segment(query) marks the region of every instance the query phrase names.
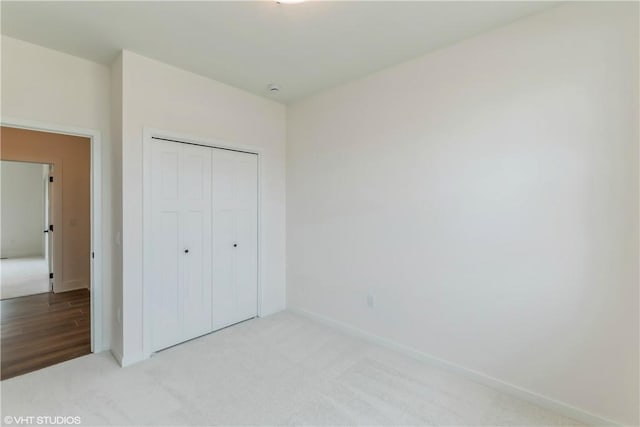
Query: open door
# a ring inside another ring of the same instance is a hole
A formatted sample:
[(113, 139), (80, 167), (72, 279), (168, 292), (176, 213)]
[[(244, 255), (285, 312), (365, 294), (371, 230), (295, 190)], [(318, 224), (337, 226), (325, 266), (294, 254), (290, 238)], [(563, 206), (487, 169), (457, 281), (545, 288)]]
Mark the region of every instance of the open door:
[(53, 244), (54, 238), (53, 234), (54, 230), (54, 212), (55, 212), (53, 204), (54, 198), (54, 165), (48, 165), (48, 171), (45, 184), (45, 222), (44, 226), (45, 242), (45, 256), (48, 264), (49, 270), (50, 291), (54, 291), (54, 282), (55, 278), (54, 265), (54, 246)]

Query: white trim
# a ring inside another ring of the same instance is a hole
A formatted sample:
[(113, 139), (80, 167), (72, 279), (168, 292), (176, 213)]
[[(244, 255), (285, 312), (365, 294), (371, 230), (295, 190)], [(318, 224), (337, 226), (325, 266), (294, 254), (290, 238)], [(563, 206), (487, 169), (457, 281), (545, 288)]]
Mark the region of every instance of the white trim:
[(120, 367), (124, 367), (125, 365), (123, 364), (122, 355), (112, 348), (110, 351), (112, 355), (117, 362), (120, 366)]
[[(263, 248), (262, 205), (262, 185), (263, 179), (262, 157), (263, 150), (259, 147), (234, 143), (230, 142), (148, 127), (143, 127), (143, 219), (144, 219), (151, 203), (150, 195), (147, 186), (150, 181), (150, 164), (151, 142), (153, 137), (169, 139), (179, 143), (188, 143), (211, 147), (241, 151), (257, 155), (258, 171), (258, 213), (257, 238), (258, 252), (257, 267), (258, 271), (257, 284), (258, 299), (257, 310), (257, 316), (262, 318), (263, 296), (263, 263), (262, 259), (265, 252)], [(149, 268), (148, 254), (144, 250), (145, 245), (151, 232), (149, 222), (143, 220), (143, 312), (143, 354), (132, 357), (123, 356), (122, 367), (151, 357), (152, 353), (149, 341), (150, 334), (148, 318), (148, 310), (145, 303), (148, 299), (148, 286), (145, 273)]]
[(45, 123), (41, 122), (10, 117), (2, 117), (0, 125), (8, 127), (85, 137), (90, 138), (91, 148), (91, 250), (96, 256), (90, 259), (91, 271), (91, 352), (101, 352), (109, 349), (104, 345), (103, 332), (103, 308), (104, 300), (103, 296), (102, 253), (102, 169), (101, 133), (97, 130)]
[(529, 402), (567, 417), (594, 426), (619, 426), (623, 424), (596, 415), (571, 405), (492, 377), (483, 373), (454, 363), (420, 351), (416, 349), (370, 333), (350, 325), (304, 309), (296, 308), (286, 308), (291, 312), (316, 321), (341, 331), (347, 334), (398, 352), (456, 374), (473, 381)]

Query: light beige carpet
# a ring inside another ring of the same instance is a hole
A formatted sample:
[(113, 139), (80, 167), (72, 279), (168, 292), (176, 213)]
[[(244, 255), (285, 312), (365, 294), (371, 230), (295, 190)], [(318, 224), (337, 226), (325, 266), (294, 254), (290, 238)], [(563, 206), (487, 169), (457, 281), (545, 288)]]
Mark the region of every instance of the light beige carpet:
[(12, 258), (0, 260), (0, 299), (5, 299), (34, 294), (47, 292), (50, 290), (49, 277), (49, 268), (45, 257), (23, 257), (21, 258)]
[(290, 312), (283, 312), (261, 319), (254, 319), (161, 352), (150, 359), (126, 368), (120, 368), (108, 353), (87, 356), (1, 382), (3, 416), (79, 416), (83, 425), (304, 425), (327, 426), (368, 425), (465, 425), (509, 425), (578, 425), (575, 421), (395, 352), (360, 340)]

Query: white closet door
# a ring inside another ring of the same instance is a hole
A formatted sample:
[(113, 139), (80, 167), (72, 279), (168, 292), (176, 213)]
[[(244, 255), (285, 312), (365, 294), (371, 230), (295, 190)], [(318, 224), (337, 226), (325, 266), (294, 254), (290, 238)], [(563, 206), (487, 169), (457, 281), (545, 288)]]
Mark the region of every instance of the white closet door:
[(145, 273), (149, 275), (150, 299), (151, 344), (153, 352), (212, 331), (211, 295), (212, 291), (211, 248), (212, 237), (211, 222), (212, 208), (211, 167), (212, 149), (198, 146), (153, 140), (151, 154), (151, 229), (150, 244), (144, 249), (151, 251), (151, 269)]
[(257, 199), (258, 195), (257, 180), (257, 155), (220, 149), (215, 149), (213, 153), (213, 330), (217, 329), (257, 316)]

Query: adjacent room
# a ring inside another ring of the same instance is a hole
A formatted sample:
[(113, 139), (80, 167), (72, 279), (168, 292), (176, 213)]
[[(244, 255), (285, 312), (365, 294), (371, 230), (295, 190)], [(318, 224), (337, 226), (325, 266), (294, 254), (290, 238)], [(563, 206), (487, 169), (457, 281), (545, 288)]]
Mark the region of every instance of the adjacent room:
[(91, 258), (90, 207), (90, 141), (82, 137), (3, 126), (0, 130), (2, 145), (0, 152), (1, 205), (0, 228), (1, 235), (0, 286), (0, 379), (6, 379), (91, 353), (90, 305)]
[(48, 292), (50, 288), (50, 277), (48, 241), (49, 224), (48, 209), (49, 164), (0, 160), (1, 203), (2, 209), (0, 260), (1, 269), (0, 296), (1, 300)]
[(0, 290), (0, 402), (3, 424), (127, 426), (150, 425), (473, 426), (640, 425), (640, 1), (369, 1), (257, 0), (253, 1), (1, 1)]

